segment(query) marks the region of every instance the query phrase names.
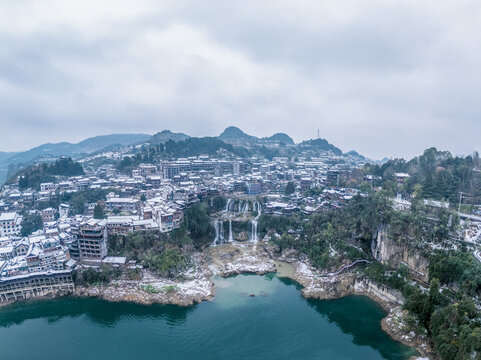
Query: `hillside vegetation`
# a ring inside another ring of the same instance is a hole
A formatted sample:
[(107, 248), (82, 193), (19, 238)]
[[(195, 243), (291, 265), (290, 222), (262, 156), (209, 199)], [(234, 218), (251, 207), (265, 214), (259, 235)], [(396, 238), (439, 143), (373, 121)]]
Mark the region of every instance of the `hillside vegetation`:
[(40, 190), (40, 184), (46, 182), (51, 182), (55, 180), (55, 176), (72, 176), (85, 175), (84, 170), (81, 164), (72, 160), (71, 158), (61, 158), (51, 164), (44, 163), (36, 165), (32, 165), (20, 171), (8, 180), (7, 183), (15, 183), (18, 178), (19, 189), (22, 190), (29, 188)]

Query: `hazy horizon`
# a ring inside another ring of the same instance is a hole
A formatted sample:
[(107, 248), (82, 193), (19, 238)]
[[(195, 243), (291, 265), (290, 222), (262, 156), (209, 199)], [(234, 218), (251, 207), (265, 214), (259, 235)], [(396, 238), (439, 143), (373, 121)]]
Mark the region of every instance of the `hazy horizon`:
[(76, 143), (88, 137), (118, 133), (154, 133), (166, 129), (194, 136), (218, 136), (226, 126), (237, 126), (247, 133), (261, 137), (284, 131), (297, 142), (321, 136), (344, 151), (355, 150), (372, 159), (395, 157), (412, 158), (431, 146), (465, 156), (480, 148), (481, 114), (478, 98), (481, 88), (481, 39), (481, 3), (470, 1), (403, 2), (379, 1), (339, 1), (332, 3), (278, 1), (274, 3), (246, 1), (240, 3), (180, 1), (123, 0), (96, 2), (35, 1), (24, 0), (0, 3), (0, 122), (2, 131), (0, 151), (23, 151), (45, 143), (69, 142)]

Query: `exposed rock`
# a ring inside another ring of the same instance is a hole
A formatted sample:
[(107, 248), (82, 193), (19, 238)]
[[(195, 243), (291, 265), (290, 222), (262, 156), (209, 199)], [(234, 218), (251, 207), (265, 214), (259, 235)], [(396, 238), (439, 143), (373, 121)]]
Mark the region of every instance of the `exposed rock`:
[(375, 234), (374, 234), (371, 246), (372, 255), (375, 259), (391, 268), (397, 269), (403, 264), (408, 266), (411, 270), (412, 275), (416, 278), (424, 282), (429, 282), (429, 274), (428, 270), (429, 264), (429, 260), (423, 255), (421, 250), (416, 249), (405, 242), (398, 242), (393, 240), (388, 236), (388, 232), (386, 226), (380, 226)]
[[(437, 360), (427, 338), (407, 332), (399, 323), (397, 315), (404, 300), (399, 292), (372, 282), (362, 277), (361, 273), (353, 269), (334, 276), (324, 276), (305, 259), (300, 259), (294, 251), (285, 251), (279, 255), (273, 248), (262, 242), (254, 244), (249, 242), (245, 243), (225, 244), (209, 248), (204, 252), (193, 256), (193, 267), (181, 274), (181, 281), (161, 278), (146, 270), (142, 271), (142, 279), (138, 281), (123, 279), (115, 280), (107, 286), (77, 287), (76, 292), (78, 296), (100, 297), (109, 301), (124, 301), (142, 304), (164, 303), (186, 306), (206, 300), (214, 299), (215, 287), (211, 276), (220, 276), (224, 277), (244, 273), (264, 274), (281, 270), (283, 276), (289, 277), (303, 286), (302, 293), (306, 298), (325, 299), (334, 299), (355, 294), (368, 296), (382, 305), (390, 313), (382, 322), (382, 328), (395, 339), (415, 348), (427, 359)], [(268, 295), (261, 292), (262, 297)]]

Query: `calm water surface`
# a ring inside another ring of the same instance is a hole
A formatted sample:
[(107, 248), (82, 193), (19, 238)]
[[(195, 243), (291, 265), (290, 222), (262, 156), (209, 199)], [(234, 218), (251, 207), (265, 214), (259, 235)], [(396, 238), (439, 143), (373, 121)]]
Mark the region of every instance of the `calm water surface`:
[(99, 300), (70, 298), (16, 305), (0, 308), (0, 360), (111, 359), (127, 360), (174, 359), (250, 359), (275, 360), (315, 359), (336, 360), (359, 359), (374, 360), (378, 359), (405, 360), (416, 354), (414, 350), (392, 340), (380, 327), (380, 321), (385, 314), (381, 307), (366, 297), (354, 296), (332, 301), (313, 301), (302, 298), (298, 285), (269, 273), (265, 276), (246, 275), (216, 280), (217, 288), (215, 300), (187, 308), (172, 306), (145, 306), (123, 303), (110, 303)]

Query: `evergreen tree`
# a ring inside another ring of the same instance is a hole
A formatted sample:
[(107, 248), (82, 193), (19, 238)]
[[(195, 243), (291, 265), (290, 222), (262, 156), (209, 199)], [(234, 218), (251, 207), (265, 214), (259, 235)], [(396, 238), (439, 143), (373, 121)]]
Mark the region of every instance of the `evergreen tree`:
[(100, 204), (96, 204), (94, 210), (94, 218), (97, 219), (104, 219), (106, 217), (105, 214), (104, 210), (101, 206)]

